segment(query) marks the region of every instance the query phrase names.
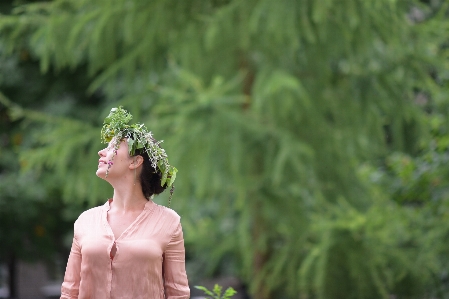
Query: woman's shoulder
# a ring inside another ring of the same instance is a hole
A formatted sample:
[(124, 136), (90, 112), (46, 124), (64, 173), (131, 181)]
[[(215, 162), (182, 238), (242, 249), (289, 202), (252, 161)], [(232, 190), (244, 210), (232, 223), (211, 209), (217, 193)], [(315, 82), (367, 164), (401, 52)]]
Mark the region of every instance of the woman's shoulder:
[(102, 212), (105, 208), (105, 205), (101, 205), (89, 209), (81, 213), (76, 221), (77, 222), (81, 222), (86, 221), (93, 218), (101, 217)]
[(177, 212), (170, 208), (160, 205), (156, 205), (153, 212), (154, 213), (151, 218), (155, 221), (156, 225), (159, 229), (160, 233), (166, 236), (166, 241), (169, 242), (174, 236), (178, 236), (182, 234), (181, 221), (181, 216)]
[(164, 205), (155, 204), (155, 212), (159, 214), (161, 217), (175, 221), (180, 221), (180, 216), (177, 212), (170, 208), (163, 206)]

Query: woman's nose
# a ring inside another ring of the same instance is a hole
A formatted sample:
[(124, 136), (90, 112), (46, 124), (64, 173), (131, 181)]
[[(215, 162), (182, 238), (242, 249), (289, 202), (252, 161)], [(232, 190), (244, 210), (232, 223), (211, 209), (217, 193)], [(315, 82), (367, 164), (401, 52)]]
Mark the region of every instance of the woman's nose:
[(99, 151), (98, 150), (98, 154), (100, 157), (104, 156), (104, 149), (103, 149)]

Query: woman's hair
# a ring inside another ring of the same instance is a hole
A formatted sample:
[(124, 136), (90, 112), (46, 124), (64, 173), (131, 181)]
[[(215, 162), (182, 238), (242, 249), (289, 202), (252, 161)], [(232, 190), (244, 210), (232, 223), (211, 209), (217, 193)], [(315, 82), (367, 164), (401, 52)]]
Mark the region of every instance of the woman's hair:
[(162, 173), (159, 169), (155, 169), (152, 167), (150, 159), (146, 151), (144, 150), (137, 150), (135, 156), (139, 155), (143, 157), (142, 170), (139, 177), (142, 189), (144, 195), (148, 200), (152, 195), (156, 195), (162, 193), (167, 187), (167, 183), (164, 184), (164, 186), (161, 186)]

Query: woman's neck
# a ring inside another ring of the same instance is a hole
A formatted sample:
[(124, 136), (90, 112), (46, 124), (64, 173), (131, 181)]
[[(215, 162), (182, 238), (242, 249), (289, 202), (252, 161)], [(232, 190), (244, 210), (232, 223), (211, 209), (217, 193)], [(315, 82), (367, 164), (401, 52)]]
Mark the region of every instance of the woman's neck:
[(144, 196), (142, 192), (140, 184), (136, 184), (126, 188), (114, 188), (114, 194), (112, 199), (114, 208), (123, 212), (141, 210), (143, 209), (143, 207), (148, 201)]

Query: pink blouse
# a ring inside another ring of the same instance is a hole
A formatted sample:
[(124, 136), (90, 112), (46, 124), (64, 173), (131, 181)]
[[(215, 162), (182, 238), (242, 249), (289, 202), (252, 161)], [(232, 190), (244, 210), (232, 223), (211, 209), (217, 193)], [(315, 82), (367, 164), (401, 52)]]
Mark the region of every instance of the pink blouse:
[[(74, 225), (74, 236), (71, 250), (61, 291), (61, 299), (77, 298), (82, 299), (112, 299), (116, 298), (125, 299), (187, 299), (191, 297), (185, 267), (185, 253), (183, 236), (179, 215), (172, 210), (156, 204), (151, 200), (146, 203), (143, 211), (131, 225), (116, 240), (107, 220), (107, 213), (110, 208), (110, 200), (102, 206), (90, 209), (81, 214)], [(112, 260), (110, 255), (114, 242), (116, 247), (116, 252)]]

